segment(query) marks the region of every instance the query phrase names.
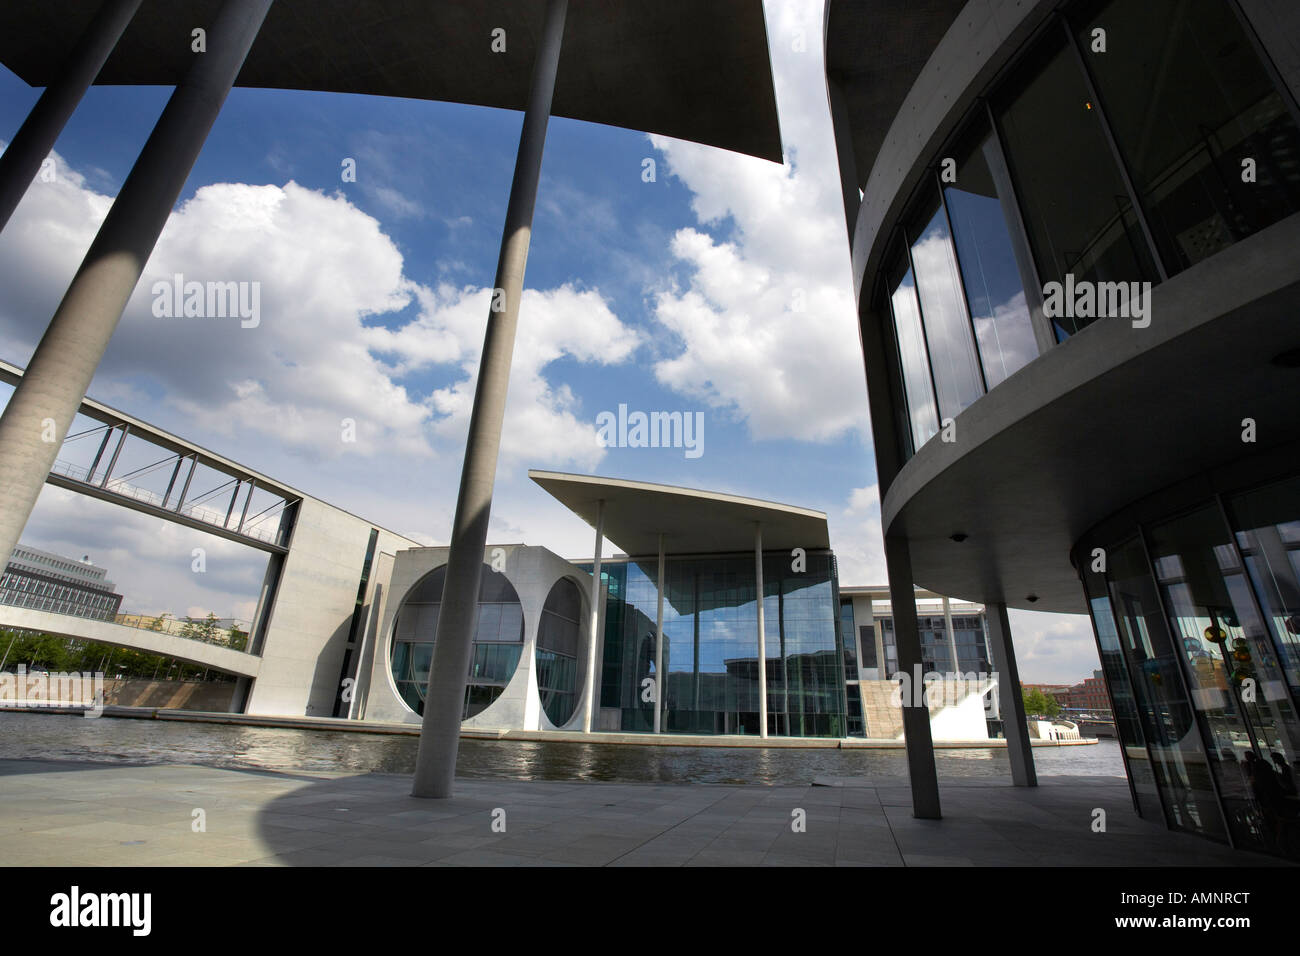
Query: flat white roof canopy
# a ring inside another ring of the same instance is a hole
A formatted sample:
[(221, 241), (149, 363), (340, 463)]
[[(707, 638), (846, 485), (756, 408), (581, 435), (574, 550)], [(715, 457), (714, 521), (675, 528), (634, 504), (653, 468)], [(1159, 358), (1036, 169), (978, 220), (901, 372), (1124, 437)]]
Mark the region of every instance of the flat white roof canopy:
[(764, 550), (783, 550), (801, 547), (807, 550), (827, 550), (830, 546), (826, 515), (822, 512), (751, 498), (652, 483), (543, 471), (529, 470), (529, 477), (592, 527), (596, 526), (598, 502), (604, 500), (603, 535), (629, 556), (657, 555), (661, 532), (667, 554), (698, 554), (753, 551), (756, 522), (761, 526)]

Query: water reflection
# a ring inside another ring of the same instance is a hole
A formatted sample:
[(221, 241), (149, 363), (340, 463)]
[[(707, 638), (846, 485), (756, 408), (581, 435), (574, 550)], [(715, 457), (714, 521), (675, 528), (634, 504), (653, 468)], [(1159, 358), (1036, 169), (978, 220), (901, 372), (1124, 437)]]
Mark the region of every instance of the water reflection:
[[(189, 763), (218, 767), (316, 773), (412, 773), (417, 749), (416, 737), (107, 718), (93, 719), (42, 714), (0, 713), (0, 758), (59, 759), (145, 763)], [(457, 771), (463, 777), (538, 780), (737, 784), (806, 784), (819, 776), (905, 778), (907, 771), (905, 751), (814, 749), (732, 749), (522, 741), (461, 740)], [(1094, 746), (1036, 749), (1035, 760), (1039, 774), (1124, 775), (1119, 749), (1112, 740)], [(962, 749), (936, 752), (938, 774), (947, 777), (1010, 777), (1005, 751)]]

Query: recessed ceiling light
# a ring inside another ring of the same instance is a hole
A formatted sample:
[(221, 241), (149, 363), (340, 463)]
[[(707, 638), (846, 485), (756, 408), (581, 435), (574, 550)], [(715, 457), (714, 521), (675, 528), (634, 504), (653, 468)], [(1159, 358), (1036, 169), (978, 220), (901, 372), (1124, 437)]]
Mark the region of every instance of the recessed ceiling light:
[(950, 536), (950, 539), (956, 543), (960, 543), (966, 540), (968, 536), (964, 533), (960, 532), (956, 532)]
[(1027, 595), (1026, 600), (1031, 603), (1036, 603), (1039, 599), (1036, 594)]
[(1272, 364), (1278, 367), (1291, 369), (1300, 368), (1300, 347), (1287, 350), (1274, 356), (1272, 360)]

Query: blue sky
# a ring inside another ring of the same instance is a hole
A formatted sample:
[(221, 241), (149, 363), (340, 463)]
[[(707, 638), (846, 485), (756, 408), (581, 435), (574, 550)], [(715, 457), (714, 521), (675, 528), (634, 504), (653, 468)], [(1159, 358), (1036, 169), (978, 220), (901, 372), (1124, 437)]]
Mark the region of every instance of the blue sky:
[[(490, 539), (540, 544), (571, 557), (591, 552), (591, 530), (525, 478), (528, 467), (595, 473), (719, 490), (825, 510), (845, 585), (884, 582), (879, 512), (845, 236), (820, 60), (820, 1), (767, 4), (786, 166), (643, 134), (559, 119), (550, 124), (528, 268)], [(449, 532), (468, 412), (521, 120), (519, 113), (438, 103), (328, 94), (235, 89), (223, 110), (92, 385), (91, 395), (417, 540), (444, 543)], [(24, 365), (170, 93), (160, 88), (92, 88), (57, 144), (58, 179), (33, 185), (0, 241), (0, 357)], [(257, 557), (220, 543), (214, 552), (230, 573), (195, 583), (188, 571), (193, 534), (144, 522), (47, 487), (24, 539), (38, 546), (91, 555), (113, 573), (132, 610), (249, 615)], [(150, 313), (150, 282), (178, 272), (188, 279), (261, 282), (263, 314), (259, 325), (158, 320)], [(1089, 674), (1097, 662), (1085, 619), (1026, 613), (1013, 617), (1024, 680), (1073, 681)], [(631, 410), (703, 413), (705, 453), (692, 459), (674, 448), (602, 448), (595, 442), (597, 416), (623, 403)], [(0, 67), (0, 141), (11, 138), (39, 94)], [(344, 418), (356, 420), (356, 442), (340, 438)], [(356, 162), (356, 183), (341, 179), (346, 159)], [(655, 161), (655, 182), (643, 182), (644, 160)]]

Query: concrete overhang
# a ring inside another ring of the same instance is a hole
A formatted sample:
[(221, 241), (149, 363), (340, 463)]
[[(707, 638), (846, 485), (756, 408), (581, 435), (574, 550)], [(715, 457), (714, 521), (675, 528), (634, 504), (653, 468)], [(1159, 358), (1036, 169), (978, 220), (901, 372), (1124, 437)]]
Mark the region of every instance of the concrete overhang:
[[(781, 162), (782, 150), (762, 0), (657, 0), (653, 3), (570, 0), (552, 109), (553, 115), (669, 136)], [(523, 110), (526, 103), (534, 56), (545, 12), (545, 0), (365, 0), (276, 0), (237, 80), (237, 86), (381, 95)], [(176, 85), (191, 61), (191, 30), (213, 22), (221, 0), (145, 0), (96, 82), (108, 85)], [(85, 0), (9, 0), (0, 7), (0, 62), (32, 86), (46, 86), (55, 78), (99, 4)], [(493, 30), (505, 30), (506, 53), (492, 52)]]
[[(882, 498), (882, 528), (909, 540), (915, 582), (938, 593), (1026, 609), (1083, 613), (1082, 589), (1068, 552), (1084, 533), (1114, 513), (1189, 478), (1280, 449), (1300, 439), (1300, 371), (1271, 364), (1277, 354), (1300, 346), (1296, 310), (1300, 295), (1300, 215), (1295, 215), (1213, 256), (1153, 289), (1150, 327), (1137, 330), (1125, 319), (1101, 319), (1035, 360), (967, 408), (955, 420), (956, 442), (930, 441), (904, 465)], [(1242, 443), (1243, 419), (1256, 421), (1257, 443)]]
[(841, 88), (851, 125), (853, 153), (860, 189), (864, 189), (882, 144), (908, 94), (940, 42), (968, 0), (827, 0), (823, 17), (826, 75)]
[(603, 535), (628, 555), (642, 557), (658, 554), (658, 534), (663, 533), (666, 552), (676, 555), (753, 551), (755, 540), (755, 523), (761, 524), (764, 550), (829, 550), (830, 544), (826, 515), (821, 512), (739, 496), (629, 480), (530, 470), (529, 477), (594, 529), (599, 502), (604, 501)]

